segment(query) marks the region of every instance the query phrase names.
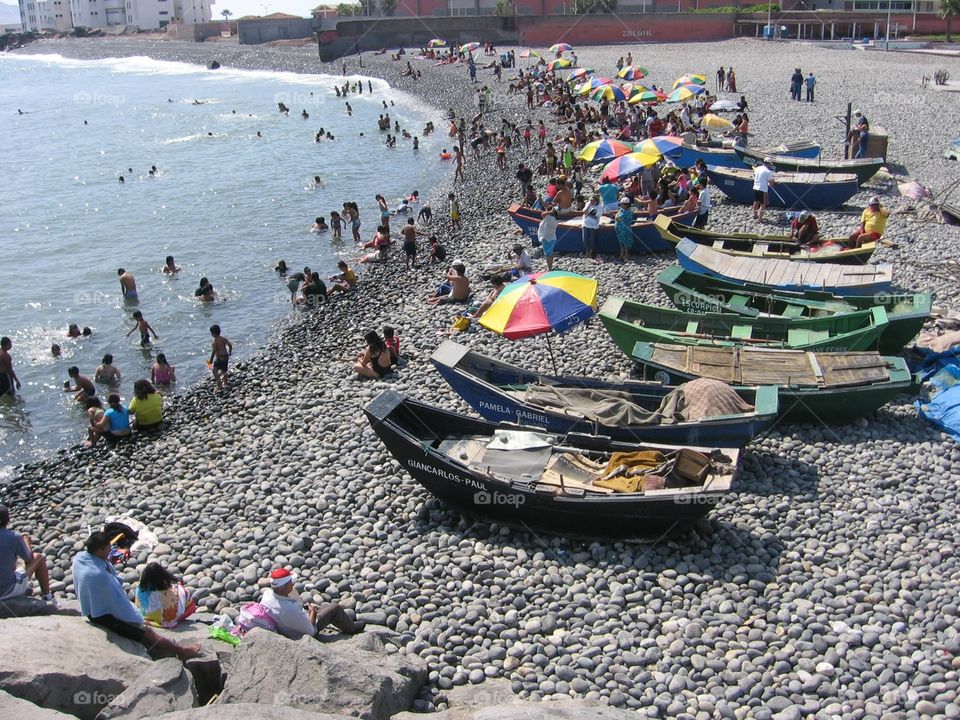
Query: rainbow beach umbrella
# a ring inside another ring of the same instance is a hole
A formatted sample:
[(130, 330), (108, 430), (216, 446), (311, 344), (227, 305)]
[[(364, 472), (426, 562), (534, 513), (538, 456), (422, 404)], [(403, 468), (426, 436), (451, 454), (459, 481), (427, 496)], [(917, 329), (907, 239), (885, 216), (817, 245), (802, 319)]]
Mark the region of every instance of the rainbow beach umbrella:
[(706, 85), (706, 76), (699, 74), (691, 74), (689, 73), (682, 76), (675, 81), (673, 85), (674, 89), (682, 85)]
[(648, 70), (639, 66), (627, 65), (618, 72), (618, 77), (627, 80), (635, 80), (644, 78), (649, 72)]
[(586, 144), (575, 157), (590, 164), (594, 164), (604, 162), (608, 162), (622, 155), (628, 154), (634, 151), (632, 147), (626, 143), (616, 140), (607, 139), (596, 141)]
[(650, 155), (656, 155), (673, 156), (678, 154), (683, 143), (682, 139), (676, 136), (660, 136), (648, 139), (635, 144), (634, 151)]
[(657, 104), (664, 101), (667, 98), (666, 94), (658, 90), (643, 89), (639, 92), (630, 95), (628, 102), (631, 104)]
[(573, 63), (569, 60), (561, 58), (548, 62), (545, 69), (549, 72), (553, 72), (557, 70), (566, 68), (570, 67)]
[(477, 42), (470, 42), (465, 44), (460, 47), (460, 52), (464, 53), (468, 53), (473, 51), (479, 49), (481, 43)]
[(581, 68), (583, 67), (572, 70), (568, 77), (568, 82), (583, 81), (595, 72), (592, 68)]
[(429, 41), (428, 46), (430, 48), (437, 48), (446, 47), (447, 44), (445, 40), (438, 38), (434, 38)]
[(660, 154), (651, 154), (643, 152), (633, 152), (616, 158), (604, 168), (600, 177), (601, 181), (608, 179), (615, 182), (638, 173), (644, 168), (656, 164), (661, 158)]
[(519, 57), (525, 59), (533, 57), (540, 58), (541, 56), (540, 52), (528, 48), (523, 50), (519, 53)]
[(566, 43), (558, 43), (553, 45), (549, 47), (549, 52), (554, 53), (560, 53), (574, 50), (572, 46)]
[(698, 85), (685, 85), (674, 90), (665, 100), (668, 103), (683, 102), (694, 98), (698, 95), (706, 92), (705, 88)]
[(605, 99), (612, 101), (625, 101), (629, 95), (620, 87), (612, 84), (602, 86), (594, 90), (590, 96), (592, 100), (599, 102)]
[(612, 84), (613, 81), (609, 78), (603, 77), (591, 77), (576, 89), (577, 94), (586, 95), (600, 87)]

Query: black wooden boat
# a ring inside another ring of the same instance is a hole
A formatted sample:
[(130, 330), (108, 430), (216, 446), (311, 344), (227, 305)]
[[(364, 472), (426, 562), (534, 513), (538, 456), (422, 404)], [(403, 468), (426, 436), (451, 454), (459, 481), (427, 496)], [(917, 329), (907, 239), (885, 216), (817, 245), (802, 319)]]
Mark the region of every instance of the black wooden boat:
[[(571, 432), (606, 435), (627, 442), (653, 442), (683, 445), (705, 445), (721, 447), (743, 447), (774, 422), (778, 413), (778, 395), (776, 386), (737, 388), (734, 396), (720, 384), (730, 397), (714, 403), (710, 416), (699, 417), (696, 410), (673, 412), (674, 402), (683, 396), (682, 407), (690, 408), (683, 389), (659, 383), (623, 380), (609, 381), (597, 378), (542, 375), (484, 355), (447, 339), (431, 355), (431, 361), (450, 386), (483, 417), (494, 422), (514, 422), (542, 427), (549, 432), (563, 434)], [(702, 404), (706, 398), (702, 383), (689, 389)], [(752, 406), (735, 408), (739, 399)]]
[[(604, 436), (569, 434), (561, 439), (538, 428), (492, 423), (436, 408), (387, 389), (363, 409), (372, 427), (398, 463), (433, 495), (460, 512), (498, 522), (562, 535), (597, 538), (636, 538), (657, 536), (688, 526), (703, 517), (730, 490), (737, 471), (740, 451), (622, 443)], [(651, 463), (647, 474), (628, 478), (616, 471), (643, 458)], [(615, 491), (615, 485), (631, 491)]]

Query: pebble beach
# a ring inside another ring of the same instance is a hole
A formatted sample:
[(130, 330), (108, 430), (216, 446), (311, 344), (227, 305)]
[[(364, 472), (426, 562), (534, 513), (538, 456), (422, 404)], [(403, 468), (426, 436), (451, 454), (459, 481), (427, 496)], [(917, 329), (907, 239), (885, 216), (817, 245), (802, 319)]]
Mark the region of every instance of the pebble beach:
[[(694, 530), (648, 543), (584, 542), (491, 524), (451, 512), (402, 471), (370, 429), (360, 409), (387, 387), (462, 413), (469, 410), (433, 370), (428, 357), (449, 331), (455, 308), (426, 306), (422, 297), (440, 281), (442, 267), (405, 271), (397, 255), (367, 271), (357, 291), (282, 325), (261, 351), (232, 370), (230, 391), (219, 396), (207, 380), (168, 403), (169, 431), (115, 448), (65, 449), (46, 462), (25, 466), (0, 490), (17, 530), (28, 533), (47, 556), (57, 595), (71, 597), (70, 563), (88, 533), (108, 516), (129, 514), (155, 531), (161, 544), (127, 564), (123, 579), (134, 583), (148, 560), (158, 559), (194, 589), (202, 607), (216, 613), (258, 597), (263, 578), (277, 564), (292, 567), (305, 601), (340, 602), (364, 620), (396, 631), (395, 649), (426, 659), (430, 675), (415, 710), (442, 710), (453, 687), (504, 678), (520, 698), (595, 700), (651, 718), (871, 719), (960, 717), (960, 533), (957, 525), (960, 454), (955, 441), (921, 419), (907, 396), (852, 425), (780, 425), (748, 446), (734, 491)], [(920, 80), (943, 68), (960, 77), (960, 60), (926, 55), (858, 51), (741, 39), (708, 44), (577, 47), (578, 63), (612, 77), (617, 58), (630, 51), (659, 87), (685, 72), (713, 73), (732, 64), (750, 107), (753, 146), (809, 139), (821, 143), (828, 158), (841, 155), (847, 101), (890, 134), (889, 169), (940, 192), (960, 178), (959, 166), (941, 157), (956, 132), (957, 94), (921, 87)], [(540, 164), (535, 145), (528, 152), (514, 145), (501, 172), (492, 152), (466, 158), (464, 181), (453, 184), (451, 166), (439, 163), (429, 228), (472, 273), (503, 259), (518, 235), (505, 207), (518, 198), (516, 163)], [(133, 55), (242, 68), (339, 74), (339, 63), (320, 64), (313, 47), (275, 48), (128, 40), (37, 41), (25, 50), (90, 59)], [(892, 262), (897, 289), (934, 292), (934, 306), (960, 311), (955, 254), (960, 229), (904, 214), (893, 216), (875, 262)], [(437, 108), (470, 118), (476, 113), (466, 67), (419, 62), (421, 80), (399, 76), (406, 63), (368, 54), (348, 59), (348, 72), (380, 77)], [(622, 265), (564, 256), (554, 266), (599, 278), (601, 303), (609, 294), (669, 305), (654, 279), (674, 258), (645, 255)], [(560, 373), (628, 378), (631, 366), (596, 320), (552, 340)], [(411, 360), (394, 378), (358, 381), (351, 367), (367, 330), (394, 325)], [(543, 339), (512, 342), (482, 330), (454, 338), (486, 354), (547, 372), (553, 368)], [(893, 181), (870, 182), (841, 212), (817, 212), (824, 235), (847, 235), (873, 193), (894, 212), (909, 207)], [(553, 138), (558, 132), (547, 110), (526, 111), (523, 100), (481, 68), (477, 78), (495, 91), (488, 126), (544, 118)], [(709, 230), (786, 232), (782, 213), (771, 211), (764, 226), (715, 191)], [(791, 102), (788, 79), (796, 66), (818, 76), (816, 103)], [(451, 229), (443, 200), (451, 189), (461, 198), (462, 228)]]

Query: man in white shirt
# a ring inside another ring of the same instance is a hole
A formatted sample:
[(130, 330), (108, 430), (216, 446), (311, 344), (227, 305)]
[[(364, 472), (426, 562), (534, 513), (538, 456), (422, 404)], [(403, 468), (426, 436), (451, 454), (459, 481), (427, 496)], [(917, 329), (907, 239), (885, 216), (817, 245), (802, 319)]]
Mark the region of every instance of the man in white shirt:
[(694, 227), (701, 229), (705, 228), (708, 220), (708, 216), (712, 205), (711, 198), (708, 186), (708, 181), (706, 177), (699, 177), (698, 182), (699, 190), (697, 214), (694, 223)]
[(754, 202), (752, 206), (754, 218), (762, 222), (764, 213), (768, 203), (768, 193), (770, 186), (775, 184), (773, 177), (774, 173), (772, 163), (769, 159), (765, 159), (762, 164), (754, 168), (755, 178), (753, 186), (754, 194)]
[(305, 636), (313, 637), (327, 625), (332, 624), (342, 632), (348, 634), (356, 634), (363, 631), (365, 624), (352, 622), (342, 607), (334, 603), (327, 603), (321, 606), (311, 604), (305, 608), (301, 599), (294, 589), (294, 577), (291, 572), (283, 568), (279, 568), (270, 573), (270, 587), (264, 590), (259, 604), (265, 607), (277, 625), (278, 632), (289, 638), (297, 640)]
[(603, 212), (603, 208), (600, 197), (598, 193), (594, 193), (589, 201), (583, 210), (582, 233), (582, 239), (585, 251), (588, 257), (592, 259), (596, 257), (595, 246), (595, 240), (600, 223), (600, 217)]
[(557, 230), (559, 222), (559, 211), (555, 208), (544, 213), (541, 221), (538, 227), (537, 234), (546, 263), (548, 271), (552, 270), (553, 262), (553, 258), (557, 242)]

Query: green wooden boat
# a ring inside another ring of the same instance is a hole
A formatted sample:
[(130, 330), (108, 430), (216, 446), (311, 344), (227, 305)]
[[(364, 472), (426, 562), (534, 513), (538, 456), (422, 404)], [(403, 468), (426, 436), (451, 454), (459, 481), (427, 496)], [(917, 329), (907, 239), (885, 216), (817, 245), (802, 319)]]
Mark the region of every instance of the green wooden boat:
[(654, 222), (654, 227), (664, 241), (676, 246), (685, 238), (723, 253), (735, 256), (768, 259), (787, 259), (811, 262), (841, 264), (867, 264), (877, 247), (876, 241), (867, 242), (857, 248), (846, 247), (846, 238), (822, 238), (815, 246), (805, 247), (786, 235), (763, 235), (748, 233), (720, 233), (679, 224), (667, 215), (659, 215)]
[(610, 297), (599, 313), (601, 320), (614, 341), (626, 355), (630, 356), (637, 341), (709, 346), (750, 345), (760, 347), (785, 348), (821, 351), (873, 350), (887, 323), (886, 311), (881, 307), (820, 318), (794, 319), (775, 317), (746, 317), (742, 315), (714, 313), (696, 314), (640, 303), (617, 297)]
[(898, 353), (920, 332), (931, 311), (932, 297), (930, 293), (880, 293), (864, 296), (838, 296), (818, 291), (794, 292), (782, 290), (757, 291), (716, 278), (695, 273), (676, 265), (668, 268), (659, 274), (657, 279), (666, 294), (677, 308), (689, 313), (733, 313), (751, 317), (773, 316), (789, 319), (827, 317), (883, 306), (887, 314), (888, 323), (878, 341), (878, 351), (884, 354)]
[(633, 348), (632, 357), (643, 370), (643, 377), (672, 385), (703, 377), (717, 379), (732, 385), (770, 383), (779, 385), (780, 419), (790, 422), (812, 422), (827, 425), (849, 422), (874, 411), (901, 393), (915, 393), (917, 387), (903, 357), (882, 356), (875, 352), (823, 353), (743, 347), (703, 347), (639, 342)]

